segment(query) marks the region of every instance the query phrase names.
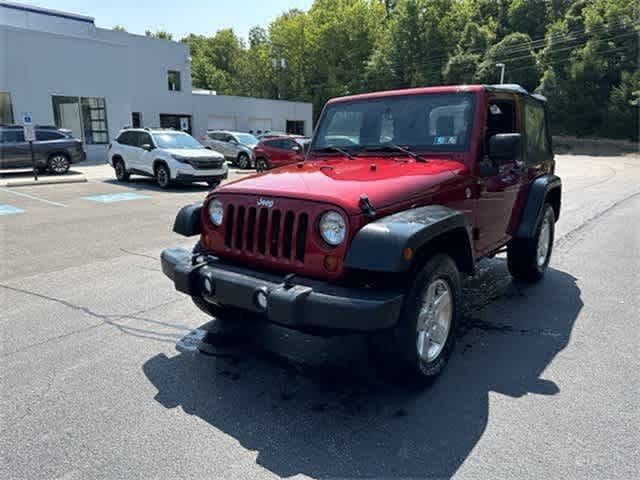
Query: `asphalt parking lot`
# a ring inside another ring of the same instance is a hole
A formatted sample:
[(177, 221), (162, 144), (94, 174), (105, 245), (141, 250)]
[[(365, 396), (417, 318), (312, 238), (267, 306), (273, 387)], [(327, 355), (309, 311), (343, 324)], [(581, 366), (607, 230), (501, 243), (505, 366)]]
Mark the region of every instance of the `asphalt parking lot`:
[[(368, 366), (362, 339), (356, 336), (320, 341), (300, 337), (291, 352), (281, 352), (295, 363), (254, 351), (233, 359), (178, 354), (173, 345), (183, 334), (209, 320), (172, 286), (159, 269), (159, 252), (167, 246), (195, 243), (171, 232), (176, 211), (185, 204), (201, 199), (209, 189), (203, 184), (162, 191), (145, 178), (119, 185), (107, 166), (76, 167), (87, 177), (87, 183), (0, 188), (0, 339), (0, 478), (346, 478), (635, 478), (640, 470), (640, 404), (640, 329), (640, 156), (558, 155), (558, 171), (564, 182), (563, 208), (550, 269), (542, 283), (525, 288), (511, 282), (503, 257), (482, 262), (479, 274), (465, 284), (466, 323), (447, 371), (432, 389), (417, 394), (380, 381)], [(231, 180), (246, 173), (232, 171)]]

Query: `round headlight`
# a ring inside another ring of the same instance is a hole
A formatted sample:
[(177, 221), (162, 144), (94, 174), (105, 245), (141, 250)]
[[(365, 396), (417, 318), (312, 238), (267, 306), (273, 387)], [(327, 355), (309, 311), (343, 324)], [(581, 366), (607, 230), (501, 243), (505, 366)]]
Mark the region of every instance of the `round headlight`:
[(346, 233), (346, 226), (345, 221), (342, 215), (335, 211), (328, 211), (322, 215), (319, 226), (320, 232), (322, 237), (326, 243), (332, 246), (337, 246), (344, 240)]
[(218, 200), (214, 199), (209, 204), (208, 210), (210, 219), (212, 223), (216, 226), (220, 226), (222, 223), (224, 214), (222, 202)]

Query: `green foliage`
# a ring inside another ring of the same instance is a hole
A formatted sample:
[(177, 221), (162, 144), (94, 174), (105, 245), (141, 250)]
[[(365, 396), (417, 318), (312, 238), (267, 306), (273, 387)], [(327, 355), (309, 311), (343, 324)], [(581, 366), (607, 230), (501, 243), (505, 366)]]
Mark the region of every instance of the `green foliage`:
[(166, 40), (172, 40), (173, 38), (172, 34), (168, 32), (163, 30), (159, 30), (155, 32), (149, 31), (151, 30), (146, 30), (145, 32), (145, 36), (150, 37)]
[[(327, 98), (367, 91), (416, 86), (480, 82), (495, 83), (500, 79), (496, 63), (505, 63), (505, 82), (520, 84), (548, 96), (552, 130), (556, 133), (638, 138), (638, 100), (640, 93), (638, 67), (639, 6), (627, 0), (316, 0), (309, 11), (291, 10), (283, 13), (265, 27), (257, 26), (250, 30), (246, 44), (230, 30), (222, 30), (211, 36), (190, 35), (183, 40), (191, 49), (193, 85), (227, 94), (312, 101), (317, 116)], [(171, 38), (166, 32), (146, 33), (161, 38)]]
[(126, 32), (127, 32), (126, 28), (124, 26), (120, 25), (117, 25), (112, 28), (113, 31)]

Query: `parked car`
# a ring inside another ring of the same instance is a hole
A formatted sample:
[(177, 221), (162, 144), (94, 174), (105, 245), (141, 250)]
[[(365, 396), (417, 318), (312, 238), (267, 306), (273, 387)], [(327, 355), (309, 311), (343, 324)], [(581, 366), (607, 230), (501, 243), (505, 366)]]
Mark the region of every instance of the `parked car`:
[(302, 141), (288, 137), (274, 137), (261, 140), (254, 150), (254, 162), (257, 171), (264, 171), (304, 160), (304, 151)]
[(225, 164), (223, 155), (207, 149), (187, 133), (174, 130), (138, 128), (139, 129), (123, 129), (118, 136), (108, 147), (108, 162), (113, 166), (117, 180), (126, 182), (132, 174), (154, 177), (158, 185), (162, 188), (168, 188), (172, 182), (181, 183), (206, 182), (213, 188), (228, 176), (228, 168)]
[[(69, 137), (66, 132), (54, 128), (42, 127), (35, 127), (36, 139), (33, 143), (33, 147), (36, 166), (40, 171), (49, 171), (56, 174), (65, 174), (69, 169), (71, 164), (80, 162), (86, 159), (86, 154), (81, 140)], [(16, 125), (10, 126), (0, 126), (0, 169), (13, 169), (32, 168), (33, 165), (29, 143), (25, 141), (23, 127)]]
[(245, 169), (250, 168), (252, 164), (251, 162), (253, 149), (257, 145), (259, 141), (254, 135), (247, 133), (218, 130), (209, 130), (202, 139), (202, 142), (205, 147), (220, 153), (228, 160), (240, 168)]
[[(222, 343), (225, 324), (247, 334), (263, 331), (254, 322), (269, 322), (292, 329), (324, 335), (349, 332), (367, 333), (380, 368), (393, 374), (396, 379), (423, 386), (432, 382), (443, 370), (451, 354), (463, 313), (462, 276), (475, 274), (478, 260), (506, 251), (508, 270), (517, 281), (534, 282), (543, 278), (552, 253), (555, 224), (560, 214), (562, 180), (556, 175), (545, 99), (514, 85), (467, 85), (421, 88), (351, 96), (329, 100), (321, 115), (306, 161), (231, 183), (209, 194), (203, 204), (188, 205), (179, 212), (173, 230), (186, 236), (200, 236), (192, 252), (178, 247), (163, 250), (161, 258), (163, 272), (172, 280), (176, 289), (190, 296), (199, 308), (216, 319), (217, 332), (199, 329), (187, 337), (205, 348), (209, 336)], [(351, 144), (333, 144), (334, 138), (350, 138)]]

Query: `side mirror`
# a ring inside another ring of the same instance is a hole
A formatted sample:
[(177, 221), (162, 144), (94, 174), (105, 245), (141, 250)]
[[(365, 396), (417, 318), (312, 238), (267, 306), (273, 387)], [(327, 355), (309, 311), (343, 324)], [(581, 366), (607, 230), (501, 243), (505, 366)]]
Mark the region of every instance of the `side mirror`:
[(232, 138), (228, 140), (228, 144), (229, 143), (233, 145), (237, 145), (238, 143), (239, 142), (235, 139)]
[(151, 151), (155, 148), (152, 145), (148, 144), (145, 144), (141, 145), (141, 148), (146, 151)]
[(509, 133), (507, 134), (497, 134), (491, 137), (489, 141), (489, 156), (493, 163), (497, 165), (507, 162), (516, 161), (520, 160), (521, 148), (521, 134), (517, 133)]

